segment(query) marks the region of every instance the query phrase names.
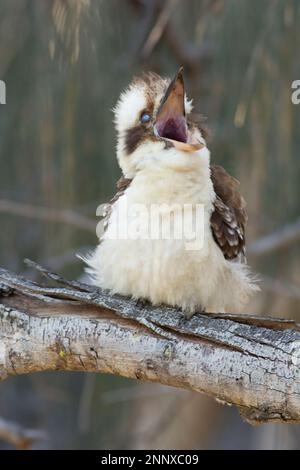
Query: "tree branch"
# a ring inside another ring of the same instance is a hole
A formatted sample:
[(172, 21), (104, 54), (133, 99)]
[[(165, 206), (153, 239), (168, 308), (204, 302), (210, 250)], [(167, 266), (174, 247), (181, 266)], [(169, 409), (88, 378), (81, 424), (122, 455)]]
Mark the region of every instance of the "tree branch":
[(259, 239), (250, 245), (247, 249), (247, 253), (256, 256), (262, 256), (268, 255), (272, 253), (286, 248), (300, 240), (300, 218), (293, 223), (287, 224), (275, 231), (270, 234), (263, 237)]
[(0, 375), (3, 379), (9, 376), (47, 370), (75, 370), (111, 373), (127, 377), (151, 381), (206, 393), (220, 400), (237, 406), (244, 418), (253, 423), (272, 421), (300, 423), (300, 327), (295, 321), (228, 314), (197, 314), (190, 320), (186, 320), (181, 312), (169, 307), (156, 307), (119, 296), (114, 296), (88, 285), (66, 280), (39, 267), (35, 266), (60, 286), (50, 287), (38, 284), (15, 275), (5, 270), (0, 269)]
[(46, 221), (55, 222), (60, 222), (68, 224), (80, 229), (86, 230), (90, 232), (95, 232), (96, 228), (96, 223), (91, 219), (68, 209), (61, 210), (53, 208), (50, 208), (21, 203), (13, 201), (0, 199), (0, 212), (15, 215)]
[[(97, 221), (73, 211), (73, 210), (49, 208), (41, 206), (26, 204), (8, 200), (0, 199), (0, 213), (5, 213), (44, 221), (64, 223), (89, 232), (95, 232)], [(300, 218), (293, 223), (287, 224), (270, 234), (258, 239), (248, 246), (247, 253), (253, 256), (260, 257), (287, 248), (300, 240)]]
[(151, 54), (157, 43), (158, 43), (162, 36), (176, 4), (178, 0), (168, 0), (159, 8), (158, 15), (156, 21), (147, 38), (145, 43), (142, 48), (141, 55), (143, 59), (148, 58)]

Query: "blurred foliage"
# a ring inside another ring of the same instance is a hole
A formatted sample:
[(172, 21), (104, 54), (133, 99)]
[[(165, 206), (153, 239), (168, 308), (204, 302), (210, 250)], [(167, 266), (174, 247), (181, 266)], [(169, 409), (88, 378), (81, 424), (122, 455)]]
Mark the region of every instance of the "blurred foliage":
[[(120, 92), (134, 75), (144, 70), (153, 70), (163, 75), (173, 75), (179, 65), (184, 65), (188, 90), (197, 110), (208, 117), (207, 123), (211, 131), (210, 147), (213, 161), (220, 163), (241, 180), (242, 191), (249, 204), (249, 241), (254, 240), (299, 217), (300, 188), (298, 182), (300, 175), (299, 147), (300, 107), (291, 104), (291, 82), (300, 78), (299, 52), (300, 48), (300, 3), (296, 0), (165, 0), (0, 0), (0, 77), (7, 85), (7, 104), (0, 107), (0, 198), (57, 209), (70, 209), (94, 219), (96, 207), (112, 195), (119, 172), (115, 157), (115, 138), (111, 110)], [(114, 406), (100, 402), (103, 391), (133, 385), (115, 377), (96, 377), (92, 386), (91, 422), (83, 434), (78, 431), (77, 410), (86, 382), (81, 374), (45, 375), (15, 379), (2, 385), (0, 412), (31, 425), (44, 426), (50, 433), (49, 447), (129, 447), (135, 441), (127, 430), (135, 426), (136, 407), (147, 406), (148, 399), (124, 400)], [(97, 242), (96, 235), (61, 223), (45, 222), (1, 213), (0, 265), (19, 271), (25, 270), (21, 260), (26, 257), (45, 262), (49, 259)], [(281, 445), (283, 441), (262, 440), (258, 431), (249, 440), (249, 429), (232, 414), (211, 404), (212, 413), (219, 418), (211, 419), (212, 429), (206, 431), (206, 441), (198, 425), (191, 442), (193, 447), (238, 446)], [(299, 247), (294, 245), (260, 260), (250, 259), (250, 263), (260, 273), (296, 286), (300, 284)], [(274, 290), (262, 294), (252, 308), (270, 314), (299, 317), (299, 298)], [(73, 255), (60, 269), (72, 277), (83, 272), (80, 263)], [(186, 394), (191, 399), (200, 410), (202, 397)], [(227, 422), (231, 423), (232, 439), (228, 441), (225, 430)], [(180, 446), (180, 438), (173, 439), (173, 446)], [(289, 438), (285, 438), (286, 447), (293, 446)]]

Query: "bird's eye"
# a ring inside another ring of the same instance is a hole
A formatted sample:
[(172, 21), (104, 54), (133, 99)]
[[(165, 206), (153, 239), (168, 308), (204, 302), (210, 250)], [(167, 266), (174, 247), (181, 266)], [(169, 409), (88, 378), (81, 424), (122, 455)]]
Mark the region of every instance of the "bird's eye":
[(145, 112), (141, 114), (140, 120), (142, 124), (146, 124), (150, 122), (151, 120), (151, 115), (149, 113)]

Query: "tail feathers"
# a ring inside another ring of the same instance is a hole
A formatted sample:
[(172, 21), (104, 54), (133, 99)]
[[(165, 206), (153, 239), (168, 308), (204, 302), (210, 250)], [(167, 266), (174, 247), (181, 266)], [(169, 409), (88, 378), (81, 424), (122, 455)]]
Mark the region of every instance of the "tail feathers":
[(90, 283), (94, 285), (99, 286), (101, 285), (100, 280), (100, 272), (99, 267), (95, 261), (94, 251), (88, 251), (86, 254), (78, 253), (77, 252), (76, 257), (85, 263), (86, 267), (85, 267), (84, 271), (89, 277)]
[(225, 302), (225, 310), (228, 312), (240, 312), (243, 308), (248, 302), (251, 296), (255, 293), (261, 290), (258, 284), (259, 280), (259, 277), (251, 272), (249, 266), (243, 263), (235, 263), (229, 262), (230, 264), (231, 276), (226, 276), (227, 282), (225, 280), (225, 288), (227, 292), (227, 302)]

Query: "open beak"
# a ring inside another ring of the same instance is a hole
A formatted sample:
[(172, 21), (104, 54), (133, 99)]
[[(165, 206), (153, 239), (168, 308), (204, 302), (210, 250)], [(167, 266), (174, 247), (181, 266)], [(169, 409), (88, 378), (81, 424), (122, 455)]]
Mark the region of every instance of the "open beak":
[(192, 142), (190, 136), (187, 124), (185, 112), (185, 98), (183, 74), (183, 69), (181, 66), (178, 72), (170, 84), (167, 90), (157, 113), (154, 129), (157, 136), (172, 142), (177, 149), (188, 152), (194, 152), (204, 147), (203, 143), (197, 142)]

